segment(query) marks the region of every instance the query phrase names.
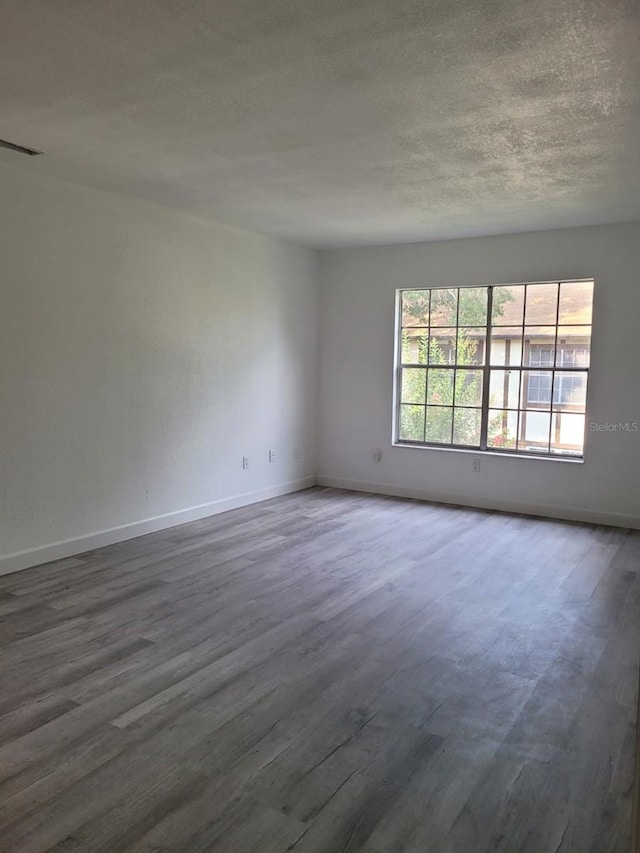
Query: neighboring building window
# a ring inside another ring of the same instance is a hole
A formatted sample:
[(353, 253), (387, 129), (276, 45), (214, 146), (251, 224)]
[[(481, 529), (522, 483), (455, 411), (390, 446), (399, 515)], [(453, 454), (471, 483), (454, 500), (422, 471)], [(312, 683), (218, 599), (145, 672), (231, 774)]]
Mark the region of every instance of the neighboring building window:
[(527, 385), (527, 402), (533, 404), (547, 404), (551, 401), (552, 383), (551, 374), (536, 373), (529, 373)]
[(396, 381), (396, 441), (402, 444), (439, 445), (526, 454), (583, 456), (587, 383), (590, 356), (593, 280), (550, 283), (428, 289), (398, 291), (398, 351)]
[(532, 346), (530, 352), (529, 364), (536, 367), (553, 366), (554, 349), (540, 346)]

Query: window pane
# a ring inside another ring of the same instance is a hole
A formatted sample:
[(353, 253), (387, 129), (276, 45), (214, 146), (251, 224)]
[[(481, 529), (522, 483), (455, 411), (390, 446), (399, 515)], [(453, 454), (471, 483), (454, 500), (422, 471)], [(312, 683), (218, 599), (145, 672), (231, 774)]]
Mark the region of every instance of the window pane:
[(556, 324), (557, 318), (558, 284), (554, 283), (551, 284), (539, 284), (527, 285), (526, 295), (525, 316), (525, 325), (533, 325)]
[(440, 327), (454, 325), (456, 324), (457, 310), (458, 292), (456, 288), (449, 289), (435, 289), (431, 291), (431, 326), (436, 326)]
[(557, 410), (584, 411), (586, 403), (586, 398), (587, 376), (586, 372), (566, 372), (555, 371), (553, 395), (553, 409)]
[(478, 327), (474, 328), (464, 328), (458, 330), (457, 364), (476, 364), (480, 365), (484, 364), (485, 359), (486, 337), (486, 327)]
[(561, 282), (560, 287), (559, 324), (590, 324), (592, 320), (593, 281), (586, 282)]
[(480, 442), (481, 424), (481, 411), (477, 409), (456, 408), (454, 411), (454, 426), (453, 443), (462, 445), (479, 446)]
[(402, 372), (402, 380), (401, 401), (404, 403), (416, 403), (425, 404), (426, 382), (426, 368), (405, 368)]
[(512, 365), (513, 366), (520, 366), (522, 359), (522, 327), (499, 327), (492, 330), (491, 337), (491, 364), (498, 366)]
[(514, 411), (496, 410), (489, 410), (487, 443), (489, 447), (500, 448), (515, 448), (518, 422), (518, 413)]
[(549, 435), (551, 414), (549, 412), (529, 411), (521, 411), (518, 444), (518, 449), (536, 452), (546, 452), (549, 448)]
[(488, 288), (484, 287), (474, 287), (470, 288), (461, 288), (459, 292), (459, 307), (458, 326), (486, 326), (488, 293)]
[(482, 370), (456, 370), (455, 387), (455, 401), (456, 405), (467, 406), (481, 406), (482, 402), (483, 374)]
[(425, 441), (430, 442), (443, 443), (450, 444), (452, 437), (452, 417), (453, 409), (448, 407), (427, 406)]
[(530, 366), (552, 367), (554, 363), (556, 332), (556, 326), (540, 326), (538, 327), (525, 327), (524, 349), (523, 366)]
[(556, 365), (566, 367), (588, 367), (590, 362), (590, 349), (591, 327), (579, 326), (559, 326), (558, 331), (558, 339), (556, 355)]
[(526, 361), (528, 366), (532, 366), (538, 368), (553, 367), (554, 363), (554, 345), (536, 344), (527, 347)]
[(563, 452), (569, 452), (581, 455), (583, 450), (585, 427), (585, 415), (579, 414), (556, 413), (552, 415), (551, 451), (556, 453)]
[(551, 409), (552, 382), (553, 376), (553, 371), (522, 371), (521, 390), (521, 408), (525, 409), (531, 406), (537, 410), (542, 409)]
[(518, 408), (520, 375), (520, 371), (498, 370), (491, 370), (490, 378), (489, 405), (492, 408), (510, 408), (514, 409)]
[(437, 329), (432, 329), (429, 344), (429, 364), (454, 364), (456, 359), (456, 328), (439, 328)]
[(547, 347), (541, 344), (529, 348), (527, 360), (527, 365), (530, 367), (553, 367), (554, 350), (553, 347)]
[(439, 405), (450, 406), (453, 404), (453, 393), (454, 369), (438, 369), (430, 368), (428, 372), (427, 402)]
[(427, 362), (428, 344), (428, 330), (424, 328), (408, 328), (402, 330), (402, 363), (414, 364)]
[(402, 296), (402, 322), (403, 326), (429, 326), (429, 312), (430, 294), (429, 290), (417, 290), (415, 291), (403, 291)]
[(492, 321), (493, 325), (522, 325), (523, 321), (524, 301), (524, 295), (525, 289), (524, 285), (511, 285), (507, 286), (497, 286), (493, 288), (492, 317)]
[(400, 440), (424, 441), (425, 412), (425, 407), (416, 405), (402, 405), (400, 408)]

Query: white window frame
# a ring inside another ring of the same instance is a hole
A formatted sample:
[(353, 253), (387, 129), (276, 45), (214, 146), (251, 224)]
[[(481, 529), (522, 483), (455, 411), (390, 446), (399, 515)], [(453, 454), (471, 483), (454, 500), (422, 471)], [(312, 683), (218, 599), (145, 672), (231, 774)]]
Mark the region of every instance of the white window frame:
[[(555, 322), (546, 325), (555, 326), (555, 365), (539, 367), (527, 364), (502, 366), (491, 364), (491, 331), (494, 327), (491, 320), (493, 288), (525, 285), (525, 299), (521, 328), (525, 342), (526, 296), (528, 288), (538, 285), (589, 282), (595, 287), (594, 278), (582, 279), (564, 279), (554, 282), (521, 282), (504, 284), (455, 286), (457, 292), (475, 288), (486, 288), (488, 293), (487, 308), (486, 337), (484, 343), (484, 364), (477, 367), (483, 371), (483, 383), (481, 413), (481, 434), (479, 446), (453, 443), (453, 427), (451, 443), (400, 439), (401, 393), (402, 370), (411, 367), (433, 369), (442, 366), (421, 363), (409, 364), (402, 362), (402, 293), (407, 292), (442, 290), (443, 285), (428, 288), (414, 287), (396, 289), (395, 341), (392, 443), (397, 446), (513, 456), (579, 462), (583, 461), (585, 448), (590, 362), (586, 365), (564, 365), (564, 355), (559, 360), (557, 353), (564, 349), (558, 341), (558, 329), (573, 325), (559, 320), (560, 285), (558, 289), (558, 305)], [(584, 375), (586, 384), (584, 413), (585, 427), (581, 453), (551, 449), (554, 418), (554, 414), (562, 415), (562, 411), (553, 411), (555, 391), (557, 378), (562, 383), (563, 377), (574, 373)], [(518, 397), (518, 426), (516, 432), (516, 447), (502, 448), (488, 445), (489, 395), (491, 371), (501, 369), (514, 370), (520, 373)], [(548, 369), (552, 377), (551, 399), (549, 405), (550, 416), (548, 450), (534, 450), (517, 447), (520, 429), (520, 414), (537, 409), (527, 410), (522, 407), (522, 375), (543, 372)], [(473, 365), (447, 365), (442, 368), (474, 369)], [(591, 339), (593, 328), (593, 317), (590, 323), (572, 324), (578, 326), (589, 326)], [(573, 349), (585, 349), (579, 345), (566, 347)], [(457, 322), (455, 328), (461, 328)], [(429, 405), (425, 397), (425, 406)]]

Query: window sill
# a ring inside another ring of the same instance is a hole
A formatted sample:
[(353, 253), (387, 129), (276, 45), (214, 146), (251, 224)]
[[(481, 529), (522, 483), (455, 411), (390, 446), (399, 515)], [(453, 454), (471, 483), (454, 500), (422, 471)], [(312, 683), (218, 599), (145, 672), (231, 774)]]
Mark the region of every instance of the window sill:
[(493, 457), (523, 460), (533, 460), (557, 463), (584, 464), (584, 457), (575, 457), (559, 455), (546, 455), (531, 453), (515, 453), (507, 451), (487, 450), (468, 448), (418, 444), (400, 441), (392, 441), (392, 447), (407, 448), (421, 450), (472, 455), (483, 457), (489, 456)]

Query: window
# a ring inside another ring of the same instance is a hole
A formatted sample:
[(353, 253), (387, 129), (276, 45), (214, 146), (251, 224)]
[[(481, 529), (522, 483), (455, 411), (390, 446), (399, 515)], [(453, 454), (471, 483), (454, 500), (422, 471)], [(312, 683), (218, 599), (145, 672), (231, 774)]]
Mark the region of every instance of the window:
[(399, 291), (395, 442), (402, 444), (458, 447), (533, 455), (582, 457), (584, 441), (586, 402), (591, 336), (593, 280), (548, 283), (424, 289)]

